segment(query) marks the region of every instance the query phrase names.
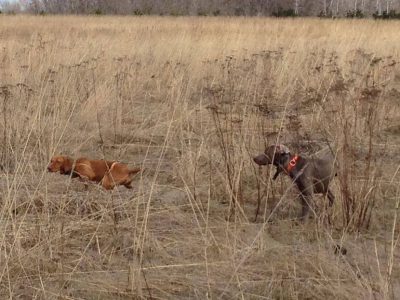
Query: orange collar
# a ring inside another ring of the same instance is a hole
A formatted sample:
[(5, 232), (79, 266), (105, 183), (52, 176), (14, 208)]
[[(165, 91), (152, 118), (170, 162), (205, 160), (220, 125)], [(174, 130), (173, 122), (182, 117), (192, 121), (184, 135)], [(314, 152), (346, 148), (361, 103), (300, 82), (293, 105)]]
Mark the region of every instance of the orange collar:
[(287, 167), (287, 173), (291, 173), (289, 172), (296, 166), (297, 162), (298, 161), (300, 157), (297, 155), (295, 155), (290, 161)]

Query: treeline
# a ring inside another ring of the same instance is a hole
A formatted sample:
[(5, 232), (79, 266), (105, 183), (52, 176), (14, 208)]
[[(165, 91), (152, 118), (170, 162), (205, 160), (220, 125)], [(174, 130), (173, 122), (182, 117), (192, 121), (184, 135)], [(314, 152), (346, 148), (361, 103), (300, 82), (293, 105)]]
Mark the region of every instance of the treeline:
[(14, 1), (0, 0), (0, 7), (3, 12), (16, 13), (22, 12), (38, 14), (106, 14), (139, 15), (174, 15), (223, 16), (269, 16), (284, 17), (307, 16), (332, 17), (352, 17), (356, 18), (371, 17), (388, 19), (400, 17), (400, 0), (245, 0), (127, 0), (24, 0)]

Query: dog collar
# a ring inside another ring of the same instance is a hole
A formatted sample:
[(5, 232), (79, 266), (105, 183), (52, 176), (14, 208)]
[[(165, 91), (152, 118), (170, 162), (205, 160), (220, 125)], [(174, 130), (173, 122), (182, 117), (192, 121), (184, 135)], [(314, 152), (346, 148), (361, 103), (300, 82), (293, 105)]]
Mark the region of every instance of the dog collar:
[(290, 160), (287, 168), (287, 172), (290, 173), (291, 170), (296, 166), (297, 162), (298, 161), (300, 157), (298, 155), (294, 155), (294, 157)]

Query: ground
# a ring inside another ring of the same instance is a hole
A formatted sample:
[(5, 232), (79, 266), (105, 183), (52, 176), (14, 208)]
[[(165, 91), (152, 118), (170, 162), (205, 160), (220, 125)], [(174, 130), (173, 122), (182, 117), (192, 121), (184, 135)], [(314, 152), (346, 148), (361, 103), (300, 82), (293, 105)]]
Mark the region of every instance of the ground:
[[(0, 218), (0, 294), (2, 298), (41, 299), (179, 299), (183, 298), (204, 299), (396, 299), (400, 293), (399, 209), (400, 87), (400, 23), (395, 21), (243, 18), (23, 16), (0, 16), (0, 140), (1, 187)], [(332, 187), (337, 199), (330, 209), (321, 195), (314, 196), (315, 214), (305, 224), (295, 221), (300, 209), (295, 188), (287, 176), (271, 181), (272, 169), (255, 167), (251, 157), (262, 152), (265, 145), (283, 142), (294, 152), (306, 155), (330, 146), (340, 166)], [(110, 193), (94, 183), (87, 189), (78, 181), (59, 174), (47, 173), (46, 167), (52, 154), (115, 159), (144, 169), (135, 177), (132, 191), (120, 186)], [(256, 219), (257, 203), (261, 208)]]

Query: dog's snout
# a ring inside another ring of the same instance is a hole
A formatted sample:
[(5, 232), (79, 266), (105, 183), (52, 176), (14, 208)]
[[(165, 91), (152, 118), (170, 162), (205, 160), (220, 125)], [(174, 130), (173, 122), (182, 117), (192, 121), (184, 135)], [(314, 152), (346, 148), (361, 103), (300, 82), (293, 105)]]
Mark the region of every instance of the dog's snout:
[(266, 165), (267, 163), (267, 158), (264, 154), (260, 154), (262, 155), (255, 156), (253, 159), (255, 163), (261, 166), (262, 165)]
[(52, 169), (50, 165), (48, 167), (47, 165), (47, 169), (50, 173), (52, 170)]

